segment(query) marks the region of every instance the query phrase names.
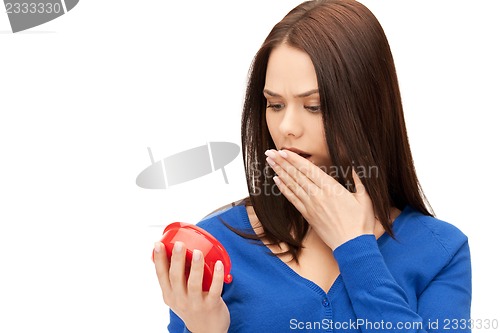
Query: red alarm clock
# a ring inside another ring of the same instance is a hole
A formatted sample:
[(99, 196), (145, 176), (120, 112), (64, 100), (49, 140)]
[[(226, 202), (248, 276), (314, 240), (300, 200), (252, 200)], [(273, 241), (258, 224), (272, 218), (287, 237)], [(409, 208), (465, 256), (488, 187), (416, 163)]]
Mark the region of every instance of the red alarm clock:
[[(204, 261), (204, 270), (202, 286), (202, 291), (209, 291), (212, 281), (215, 263), (219, 260), (223, 263), (224, 269), (224, 283), (232, 283), (232, 275), (230, 274), (231, 266), (231, 262), (228, 253), (219, 241), (208, 232), (192, 224), (180, 222), (175, 222), (168, 225), (164, 230), (161, 241), (165, 246), (167, 256), (169, 261), (172, 255), (173, 248), (176, 241), (180, 241), (184, 243), (186, 248), (185, 273), (186, 281), (189, 276), (193, 252), (195, 249), (199, 250), (203, 253)], [(153, 256), (154, 259), (154, 251)]]

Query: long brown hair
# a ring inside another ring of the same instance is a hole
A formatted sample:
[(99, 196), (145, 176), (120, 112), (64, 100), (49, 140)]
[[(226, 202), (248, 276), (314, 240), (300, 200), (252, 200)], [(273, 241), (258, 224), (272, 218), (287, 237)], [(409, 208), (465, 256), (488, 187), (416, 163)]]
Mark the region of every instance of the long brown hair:
[[(264, 152), (268, 149), (276, 149), (269, 132), (265, 118), (266, 100), (263, 93), (269, 56), (272, 50), (283, 43), (303, 51), (310, 56), (316, 72), (325, 134), (332, 163), (339, 170), (371, 170), (376, 166), (377, 176), (360, 174), (363, 183), (372, 200), (375, 214), (387, 233), (392, 236), (390, 210), (393, 205), (401, 210), (408, 205), (427, 215), (433, 215), (427, 207), (431, 210), (418, 182), (407, 136), (397, 76), (389, 44), (382, 28), (375, 16), (363, 4), (350, 0), (322, 0), (304, 2), (288, 13), (272, 30), (257, 53), (250, 70), (243, 111), (241, 129), (242, 148), (250, 200), (264, 231), (258, 236), (274, 244), (285, 242), (289, 247), (288, 252), (296, 261), (309, 225), (291, 203), (276, 189), (270, 172), (266, 165)], [(351, 171), (331, 175), (349, 190), (353, 191)]]

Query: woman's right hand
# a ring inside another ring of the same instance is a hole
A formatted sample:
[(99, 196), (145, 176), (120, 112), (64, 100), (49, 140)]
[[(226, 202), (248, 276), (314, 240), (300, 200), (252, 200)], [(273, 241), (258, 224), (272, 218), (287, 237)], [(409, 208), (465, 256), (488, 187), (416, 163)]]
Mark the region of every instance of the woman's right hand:
[(185, 258), (186, 250), (183, 242), (176, 242), (172, 252), (171, 262), (169, 263), (163, 242), (155, 242), (154, 261), (157, 275), (162, 292), (164, 301), (174, 313), (182, 319), (188, 330), (194, 333), (204, 332), (209, 333), (227, 333), (230, 321), (229, 311), (221, 296), (224, 280), (224, 269), (221, 261), (216, 262), (212, 283), (209, 292), (202, 292), (202, 283), (204, 267), (204, 260), (202, 252), (194, 249), (189, 277), (187, 283), (185, 276)]

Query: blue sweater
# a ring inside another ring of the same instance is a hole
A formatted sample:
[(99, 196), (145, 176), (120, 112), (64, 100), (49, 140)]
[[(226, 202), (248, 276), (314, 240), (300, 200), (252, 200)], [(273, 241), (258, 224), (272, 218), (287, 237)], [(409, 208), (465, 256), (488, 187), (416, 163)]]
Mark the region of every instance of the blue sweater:
[[(471, 301), (471, 276), (470, 255), (467, 237), (456, 227), (432, 217), (426, 216), (408, 206), (402, 211), (393, 224), (395, 239), (386, 234), (377, 239), (372, 235), (362, 235), (339, 246), (333, 253), (339, 265), (340, 274), (327, 294), (318, 285), (300, 276), (259, 242), (248, 240), (237, 235), (224, 226), (221, 219), (230, 225), (246, 232), (252, 231), (246, 208), (242, 205), (233, 207), (201, 221), (198, 225), (212, 234), (223, 244), (231, 257), (233, 282), (224, 286), (222, 296), (229, 309), (231, 322), (229, 332), (247, 333), (294, 332), (470, 332), (468, 325)], [(169, 332), (188, 332), (181, 319), (171, 311)]]

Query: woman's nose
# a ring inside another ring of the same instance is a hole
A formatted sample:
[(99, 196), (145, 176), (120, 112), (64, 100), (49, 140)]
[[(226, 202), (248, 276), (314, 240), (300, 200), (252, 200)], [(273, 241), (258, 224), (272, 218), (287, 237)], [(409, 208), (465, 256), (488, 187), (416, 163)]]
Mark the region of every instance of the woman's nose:
[(304, 126), (303, 128), (304, 123), (302, 118), (300, 112), (299, 108), (293, 106), (289, 106), (284, 110), (284, 114), (279, 126), (280, 131), (282, 135), (287, 136), (292, 136), (299, 137), (303, 134)]

